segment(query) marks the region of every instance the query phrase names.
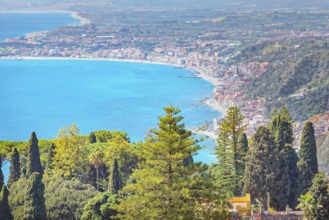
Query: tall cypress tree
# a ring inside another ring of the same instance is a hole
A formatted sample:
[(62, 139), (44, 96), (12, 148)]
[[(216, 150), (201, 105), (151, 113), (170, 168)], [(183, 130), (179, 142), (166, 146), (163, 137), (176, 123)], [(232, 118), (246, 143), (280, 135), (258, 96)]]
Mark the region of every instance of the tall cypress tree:
[(114, 193), (112, 194), (117, 194), (119, 190), (121, 190), (123, 186), (121, 175), (119, 169), (118, 163), (116, 158), (115, 158), (113, 163), (110, 176), (109, 187), (109, 192)]
[(8, 188), (4, 185), (3, 185), (0, 197), (0, 220), (12, 220), (13, 218), (10, 208), (8, 199), (9, 193)]
[(26, 195), (24, 206), (24, 220), (46, 220), (47, 218), (46, 208), (45, 204), (44, 191), (45, 188), (43, 182), (42, 184), (41, 174), (37, 172), (34, 172), (30, 177), (28, 181), (28, 185)]
[(298, 196), (299, 198), (298, 190), (299, 186), (298, 175), (298, 166), (297, 168), (298, 157), (296, 152), (291, 145), (289, 145), (285, 147), (284, 152), (285, 150), (284, 154), (286, 155), (286, 159), (288, 163), (288, 167), (290, 180), (290, 193), (288, 197), (288, 203), (289, 207), (294, 208), (298, 205)]
[(274, 195), (273, 190), (275, 186), (275, 178), (280, 171), (277, 166), (277, 158), (279, 153), (275, 143), (275, 139), (269, 129), (261, 125), (257, 130), (252, 139), (252, 144), (249, 149), (247, 156), (246, 168), (244, 178), (243, 177), (244, 188), (243, 193), (250, 193), (253, 200), (259, 199), (263, 204), (266, 211), (268, 208), (268, 195)]
[(312, 206), (311, 213), (312, 219), (321, 220), (328, 220), (329, 218), (329, 179), (322, 173), (318, 173), (320, 174), (316, 174), (312, 182), (312, 185), (309, 191), (313, 199), (315, 205)]
[(13, 153), (12, 152), (10, 163), (11, 161), (10, 168), (10, 174), (8, 180), (8, 184), (7, 182), (8, 187), (9, 187), (20, 178), (21, 174), (20, 163), (20, 156), (16, 148), (14, 148)]
[(94, 132), (91, 132), (89, 136), (89, 142), (92, 144), (97, 142), (96, 136)]
[(237, 148), (239, 153), (237, 158), (238, 160), (237, 168), (238, 176), (243, 177), (245, 169), (246, 157), (247, 153), (249, 149), (248, 141), (247, 137), (245, 133), (241, 134), (243, 135), (240, 135)]
[(275, 182), (276, 182), (273, 195), (271, 195), (271, 206), (275, 209), (280, 210), (284, 210), (287, 204), (293, 208), (297, 205), (297, 201), (298, 195), (296, 192), (296, 188), (298, 188), (298, 182), (297, 178), (298, 174), (297, 165), (297, 155), (292, 147), (293, 139), (293, 130), (292, 119), (285, 107), (282, 107), (279, 113), (277, 110), (273, 111), (272, 116), (271, 115), (272, 120), (269, 126), (270, 129), (275, 138), (277, 149), (279, 153), (277, 160), (277, 165), (281, 172), (278, 172), (275, 178)]
[(0, 154), (0, 186), (1, 190), (4, 184), (4, 176), (2, 170), (2, 158)]
[(300, 194), (303, 194), (307, 192), (309, 187), (312, 185), (312, 181), (314, 176), (318, 173), (317, 153), (316, 146), (316, 142), (315, 138), (313, 125), (311, 122), (307, 122), (304, 127), (302, 134), (301, 143), (299, 154), (299, 160), (298, 165), (300, 177), (299, 179), (300, 181)]
[(27, 162), (27, 167), (26, 176), (28, 177), (33, 174), (31, 173), (37, 172), (41, 174), (42, 176), (43, 172), (43, 171), (40, 160), (40, 155), (39, 151), (38, 140), (35, 132), (32, 132), (31, 139), (30, 137), (29, 144), (29, 148)]
[(47, 169), (52, 169), (52, 162), (55, 155), (55, 147), (56, 147), (54, 143), (52, 143), (49, 149), (48, 153), (47, 166), (46, 164)]

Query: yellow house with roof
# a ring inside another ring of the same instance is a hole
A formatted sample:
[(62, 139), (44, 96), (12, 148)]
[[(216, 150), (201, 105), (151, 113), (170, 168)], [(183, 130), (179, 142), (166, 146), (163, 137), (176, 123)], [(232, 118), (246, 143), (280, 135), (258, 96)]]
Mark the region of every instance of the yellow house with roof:
[(239, 216), (251, 216), (251, 205), (250, 194), (246, 194), (245, 197), (238, 197), (232, 198), (229, 202), (232, 206), (231, 211), (237, 211), (239, 214)]

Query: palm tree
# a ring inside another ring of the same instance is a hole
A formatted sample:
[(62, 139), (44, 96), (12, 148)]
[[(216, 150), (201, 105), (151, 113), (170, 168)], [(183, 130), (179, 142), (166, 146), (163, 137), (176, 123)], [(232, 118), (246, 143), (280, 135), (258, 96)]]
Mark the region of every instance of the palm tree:
[(314, 200), (311, 194), (309, 192), (301, 196), (298, 200), (300, 202), (296, 208), (301, 210), (304, 211), (304, 219), (307, 220), (311, 220), (311, 211), (314, 207), (315, 205)]
[(88, 159), (89, 157), (89, 161), (96, 169), (96, 182), (97, 190), (99, 190), (99, 168), (104, 165), (103, 158), (103, 154), (97, 150), (97, 151), (92, 152), (89, 156)]

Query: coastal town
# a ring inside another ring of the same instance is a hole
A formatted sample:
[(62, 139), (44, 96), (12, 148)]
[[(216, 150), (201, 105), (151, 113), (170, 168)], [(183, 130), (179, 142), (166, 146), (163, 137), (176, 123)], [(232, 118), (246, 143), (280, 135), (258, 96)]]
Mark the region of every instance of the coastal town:
[(325, 220), (329, 218), (329, 0), (280, 0), (272, 1), (250, 0), (122, 0), (118, 1), (108, 0), (13, 0), (0, 5), (0, 92), (2, 123), (0, 134), (0, 219), (198, 219), (240, 219)]
[[(258, 127), (268, 123), (268, 111), (266, 107), (267, 100), (261, 97), (250, 98), (240, 90), (253, 79), (261, 75), (269, 68), (270, 62), (250, 62), (239, 58), (241, 50), (253, 42), (254, 36), (260, 33), (250, 31), (242, 35), (238, 35), (233, 31), (211, 30), (200, 35), (186, 31), (177, 32), (173, 31), (172, 35), (166, 34), (153, 34), (147, 33), (141, 34), (138, 27), (113, 29), (107, 28), (97, 28), (92, 21), (73, 12), (72, 16), (81, 20), (81, 26), (66, 26), (53, 31), (32, 33), (20, 37), (5, 39), (0, 44), (0, 58), (18, 59), (38, 59), (42, 58), (55, 59), (89, 59), (116, 60), (159, 63), (183, 67), (197, 73), (201, 77), (213, 84), (214, 88), (214, 96), (201, 101), (224, 114), (227, 108), (234, 105), (240, 108), (245, 119), (245, 124), (247, 128), (247, 135), (251, 136)], [(257, 42), (279, 42), (283, 40), (301, 40), (311, 38), (329, 38), (329, 28), (324, 28), (320, 30), (302, 30), (299, 26), (298, 30), (285, 29), (285, 30), (274, 28), (261, 32), (262, 37), (257, 38)], [(198, 132), (215, 138), (221, 118), (217, 118), (208, 120)], [(324, 123), (315, 123), (317, 134), (328, 132), (329, 120), (327, 116)], [(203, 21), (191, 21), (192, 25), (220, 23), (222, 19)], [(295, 127), (296, 136), (300, 137), (304, 122), (296, 122)], [(296, 140), (295, 146), (298, 146), (298, 140)]]

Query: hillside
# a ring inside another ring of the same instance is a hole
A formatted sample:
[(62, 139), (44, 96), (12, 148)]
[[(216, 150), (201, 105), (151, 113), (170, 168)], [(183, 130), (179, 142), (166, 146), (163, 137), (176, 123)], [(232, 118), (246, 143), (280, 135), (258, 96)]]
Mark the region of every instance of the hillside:
[(278, 107), (282, 105), (286, 105), (295, 120), (304, 120), (315, 114), (323, 113), (328, 108), (329, 92), (329, 52), (327, 43), (312, 42), (305, 45), (264, 45), (254, 49), (253, 55), (262, 61), (270, 61), (271, 65), (267, 71), (257, 78), (253, 79), (249, 85), (243, 89), (249, 96), (266, 97), (268, 101), (267, 107), (270, 112), (274, 107)]
[(318, 148), (318, 159), (319, 171), (322, 172), (323, 172), (327, 175), (329, 175), (329, 136), (327, 136), (327, 137), (323, 143)]

